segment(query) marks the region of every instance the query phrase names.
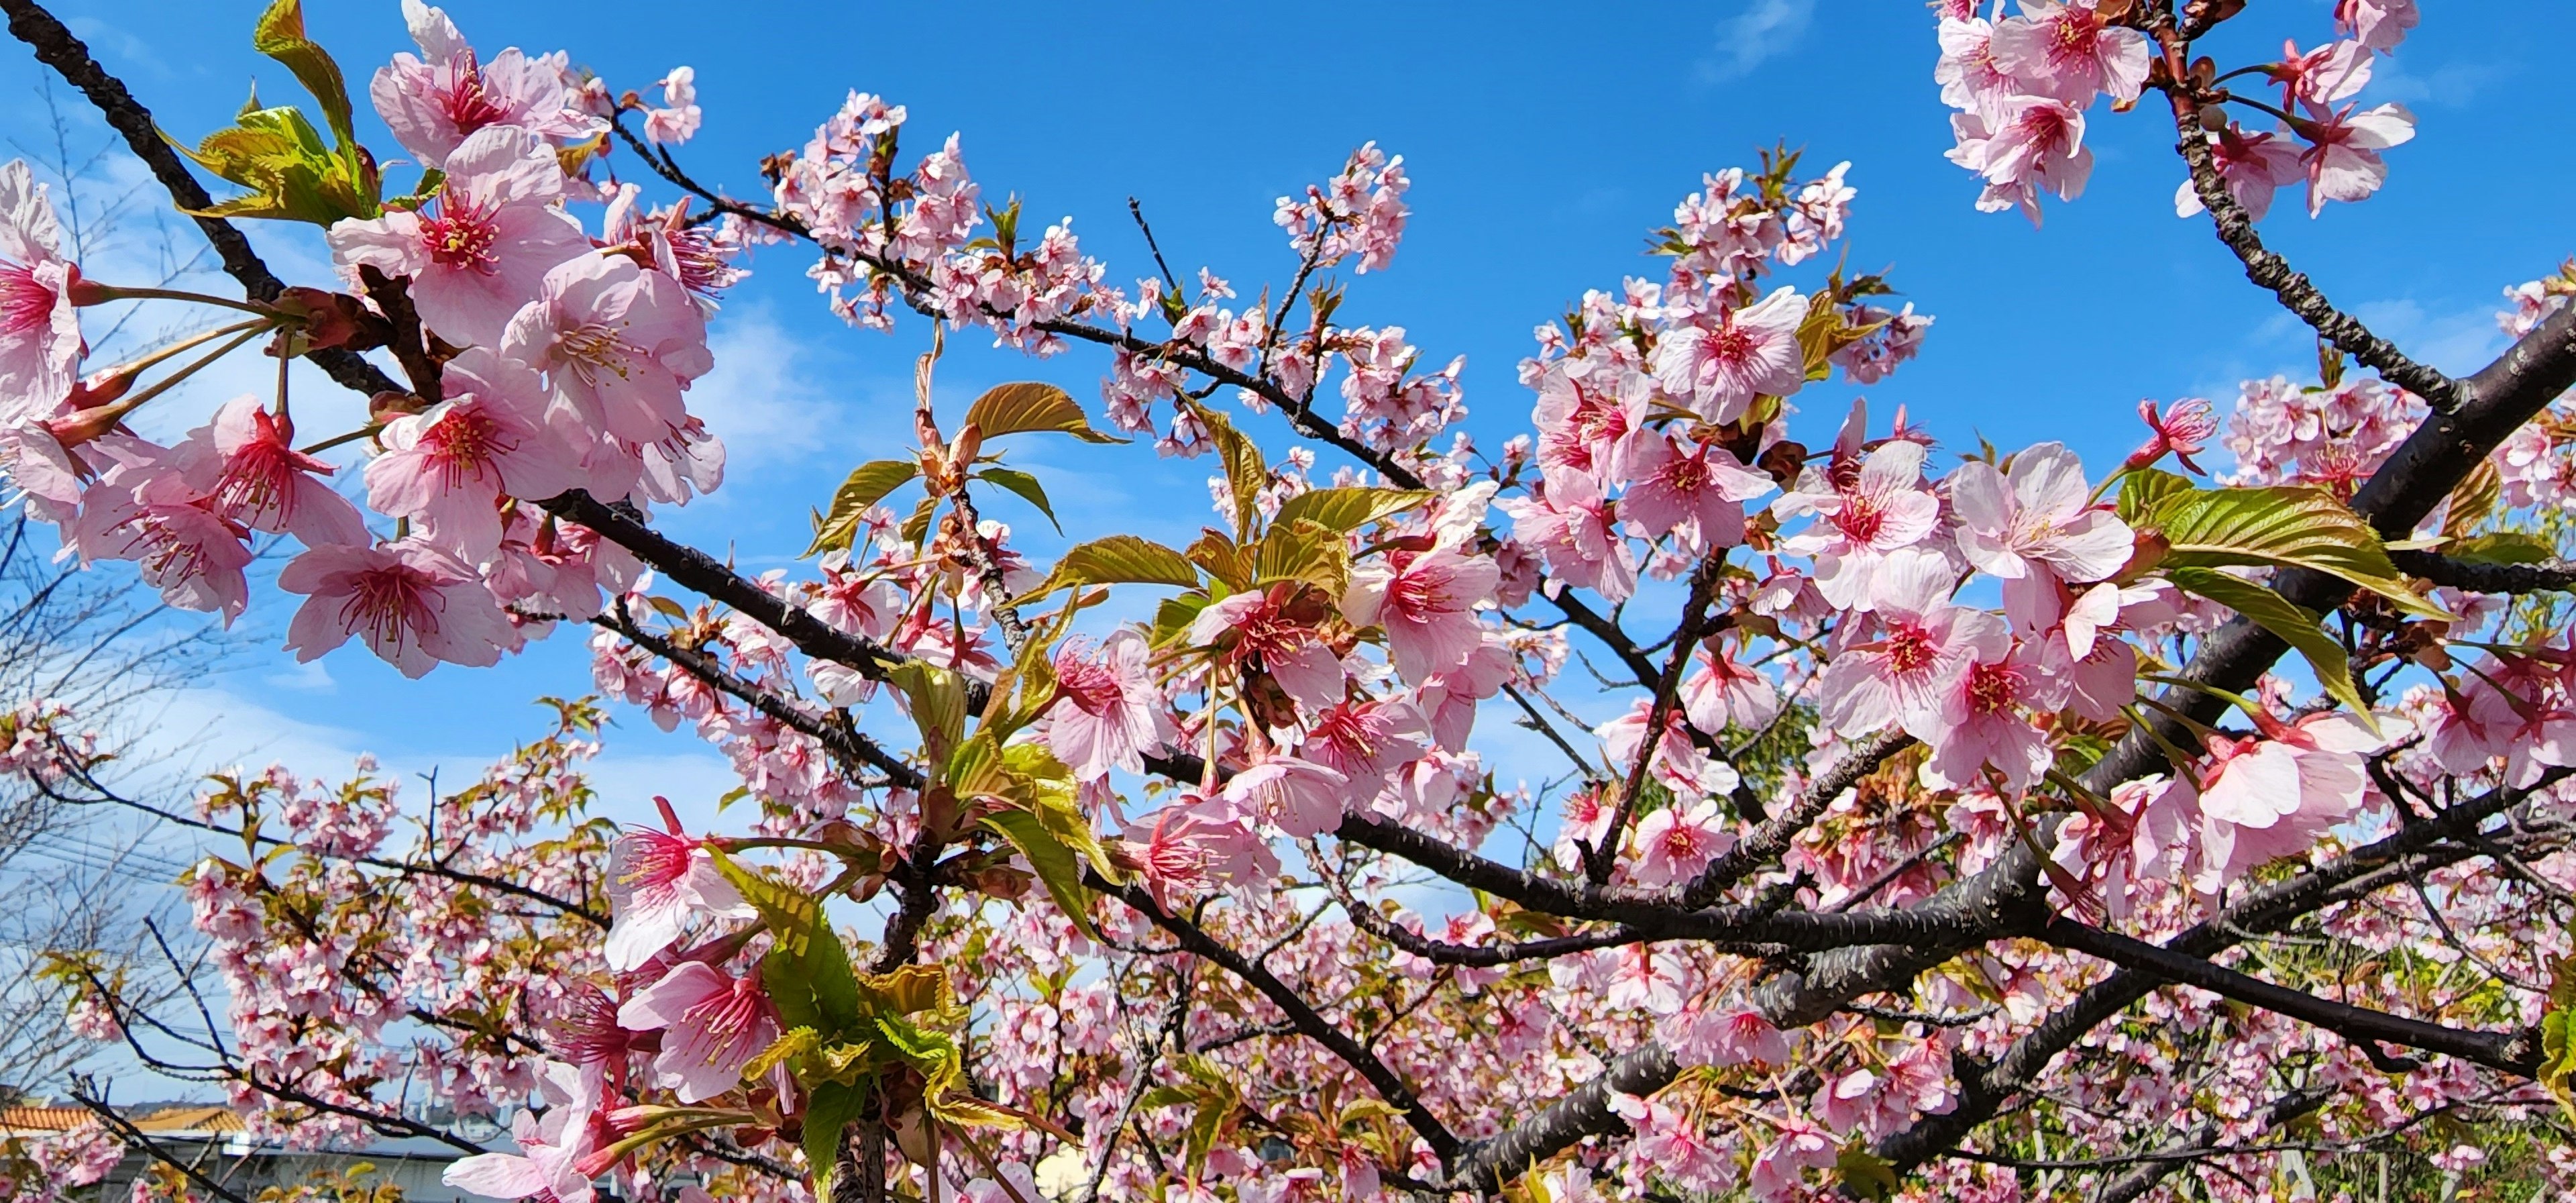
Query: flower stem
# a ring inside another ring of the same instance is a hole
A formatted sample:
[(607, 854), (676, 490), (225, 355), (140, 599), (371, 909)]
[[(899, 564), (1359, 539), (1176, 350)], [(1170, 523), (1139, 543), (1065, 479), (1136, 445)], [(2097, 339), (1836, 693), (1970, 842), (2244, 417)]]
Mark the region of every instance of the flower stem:
[(125, 287), (91, 284), (90, 287), (100, 303), (129, 300), (163, 299), (194, 302), (242, 311), (273, 320), (282, 316), (277, 310), (263, 303), (233, 300), (221, 297), (181, 290), (147, 287)]

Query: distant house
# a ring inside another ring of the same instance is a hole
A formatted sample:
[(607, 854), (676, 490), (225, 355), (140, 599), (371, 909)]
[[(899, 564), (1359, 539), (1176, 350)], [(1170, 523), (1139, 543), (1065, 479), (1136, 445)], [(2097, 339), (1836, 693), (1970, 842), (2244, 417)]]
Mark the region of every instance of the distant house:
[[(252, 1138), (238, 1114), (220, 1105), (165, 1106), (127, 1117), (168, 1154), (239, 1194), (255, 1198), (263, 1188), (308, 1183), (315, 1174), (333, 1175), (363, 1163), (374, 1168), (374, 1181), (401, 1186), (406, 1203), (447, 1203), (474, 1198), (439, 1181), (444, 1169), (462, 1155), (447, 1144), (426, 1138), (379, 1139), (362, 1150), (299, 1150)], [(92, 1121), (91, 1113), (80, 1107), (14, 1106), (0, 1109), (0, 1136), (38, 1137), (70, 1130)], [(99, 1187), (99, 1199), (122, 1201), (131, 1182), (153, 1162), (151, 1155), (134, 1149)]]

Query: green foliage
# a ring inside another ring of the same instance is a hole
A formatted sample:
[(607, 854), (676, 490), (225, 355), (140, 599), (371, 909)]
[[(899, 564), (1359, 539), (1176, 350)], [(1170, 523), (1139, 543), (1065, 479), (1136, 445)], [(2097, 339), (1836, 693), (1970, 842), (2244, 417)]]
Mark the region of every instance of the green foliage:
[(1061, 588), (1124, 583), (1196, 587), (1201, 582), (1197, 570), (1186, 556), (1160, 544), (1133, 535), (1115, 535), (1079, 544), (1063, 554), (1046, 582), (1028, 595), (1014, 601), (1021, 604)]
[(1437, 495), (1428, 491), (1353, 487), (1314, 489), (1285, 500), (1275, 521), (1281, 527), (1305, 520), (1338, 532), (1351, 532), (1423, 504)]
[(317, 101), (331, 135), (329, 144), (301, 111), (291, 106), (262, 106), (255, 87), (233, 126), (212, 133), (192, 148), (172, 137), (167, 140), (203, 168), (250, 193), (194, 214), (199, 216), (264, 218), (303, 221), (327, 227), (346, 218), (371, 219), (381, 210), (382, 183), (372, 159), (356, 139), (345, 78), (328, 53), (305, 36), (301, 0), (275, 0), (254, 25), (253, 48), (287, 66)]
[(1033, 474), (996, 466), (977, 471), (975, 477), (1005, 489), (1028, 501), (1047, 517), (1059, 535), (1062, 528), (1038, 479)]
[(2167, 570), (2166, 577), (2177, 587), (2230, 608), (2291, 645), (2303, 658), (2328, 694), (2354, 711), (2365, 723), (2372, 723), (2370, 708), (2363, 702), (2350, 676), (2348, 650), (2321, 627), (2318, 614), (2291, 602), (2264, 585), (2209, 568), (2179, 567)]
[(856, 532), (871, 507), (919, 475), (919, 464), (909, 460), (882, 460), (865, 463), (852, 470), (835, 492), (829, 510), (814, 518), (815, 533), (803, 556), (812, 556), (825, 551), (852, 549)]
[(1254, 441), (1235, 428), (1224, 413), (1191, 403), (1183, 404), (1207, 428), (1225, 467), (1236, 519), (1235, 534), (1238, 539), (1248, 540), (1259, 513), (1258, 496), (1272, 482), (1266, 461)]
[(2424, 617), (2447, 620), (2451, 616), (2417, 596), (2390, 562), (2378, 534), (2347, 506), (2321, 490), (2302, 487), (2268, 487), (2164, 492), (2146, 510), (2143, 521), (2166, 545), (2160, 564), (2170, 568), (2216, 568), (2232, 566), (2303, 567), (2328, 574), (2380, 595), (2401, 610)]
[(983, 439), (1030, 431), (1050, 431), (1068, 434), (1086, 442), (1107, 444), (1126, 442), (1092, 428), (1078, 403), (1061, 388), (1043, 383), (1020, 382), (1001, 385), (987, 391), (970, 404), (965, 421), (975, 427)]

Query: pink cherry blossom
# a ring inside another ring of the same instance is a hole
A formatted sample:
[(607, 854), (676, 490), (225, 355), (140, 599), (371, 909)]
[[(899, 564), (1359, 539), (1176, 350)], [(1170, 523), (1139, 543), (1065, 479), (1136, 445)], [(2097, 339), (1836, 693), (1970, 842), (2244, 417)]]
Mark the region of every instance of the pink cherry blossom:
[(336, 262), (351, 270), (370, 266), (389, 276), (410, 278), (410, 296), (423, 322), (443, 339), (456, 346), (497, 346), (516, 312), (539, 295), (551, 268), (588, 253), (592, 246), (576, 221), (556, 207), (564, 192), (564, 175), (554, 150), (524, 128), (498, 124), (468, 135), (447, 158), (448, 176), (436, 199), (416, 212), (392, 208), (374, 220), (347, 219), (333, 226), (328, 236)]
[(30, 421), (0, 426), (0, 473), (23, 501), (29, 516), (61, 526), (75, 519), (82, 494), (81, 469), (61, 442), (43, 423)]
[(1841, 473), (1810, 464), (1794, 489), (1771, 504), (1774, 513), (1786, 518), (1812, 514), (1816, 520), (1806, 530), (1781, 542), (1784, 550), (1813, 557), (1816, 564), (1814, 584), (1827, 602), (1840, 609), (1870, 609), (1885, 560), (1923, 541), (1936, 528), (1940, 507), (1938, 499), (1920, 486), (1924, 447), (1909, 441), (1890, 441), (1867, 453), (1855, 472)]
[(131, 560), (137, 562), (144, 580), (160, 591), (165, 601), (181, 609), (222, 614), (227, 622), (241, 614), (248, 604), (248, 584), (243, 570), (253, 559), (244, 528), (220, 515), (175, 472), (161, 464), (119, 465), (83, 493), (80, 513), (67, 538), (85, 563), (101, 560)]
[(540, 297), (510, 320), (503, 342), (504, 355), (547, 372), (557, 398), (591, 429), (637, 444), (659, 443), (688, 422), (682, 394), (690, 382), (712, 368), (702, 312), (684, 287), (665, 274), (645, 271), (625, 256), (587, 255), (561, 264), (546, 274)]
[(1634, 482), (1620, 500), (1620, 516), (1647, 538), (1656, 538), (1686, 525), (1701, 547), (1723, 548), (1743, 541), (1743, 503), (1777, 489), (1769, 475), (1746, 467), (1728, 450), (1698, 441), (1681, 451), (1666, 437), (1649, 435), (1638, 442), (1639, 452), (1634, 461)]
[(383, 514), (414, 519), (421, 539), (470, 563), (489, 560), (500, 547), (504, 533), (499, 503), (504, 496), (534, 501), (551, 497), (577, 483), (575, 467), (561, 442), (545, 425), (546, 387), (537, 373), (484, 348), (473, 348), (448, 363), (443, 372), (445, 400), (423, 413), (393, 418), (378, 437), (387, 451), (365, 468), (371, 507)]
[(1224, 795), (1240, 813), (1257, 816), (1296, 839), (1332, 832), (1342, 820), (1347, 799), (1374, 790), (1354, 787), (1350, 774), (1330, 764), (1294, 756), (1274, 755), (1260, 759), (1237, 773), (1225, 784)]
[(1954, 576), (1946, 561), (1935, 553), (1911, 549), (1889, 555), (1879, 564), (1876, 614), (1880, 629), (1874, 639), (1839, 649), (1820, 680), (1822, 721), (1838, 732), (1851, 737), (1901, 724), (1910, 729), (1938, 730), (1943, 697), (1970, 663), (2002, 660), (2011, 639), (2003, 622), (1989, 613), (1953, 605), (1946, 600)]
[(1436, 674), (1462, 667), (1483, 641), (1474, 610), (1491, 599), (1500, 577), (1494, 559), (1444, 546), (1420, 553), (1392, 551), (1355, 564), (1341, 604), (1345, 615), (1355, 625), (1385, 627), (1391, 660), (1405, 680), (1419, 684)]
[(681, 66), (674, 69), (656, 84), (664, 90), (664, 105), (647, 110), (644, 132), (646, 139), (660, 145), (677, 145), (685, 142), (697, 132), (702, 120), (702, 112), (696, 101), (693, 67)]
[(2352, 104), (2336, 112), (2309, 105), (2310, 118), (2300, 129), (2311, 145), (2300, 153), (2309, 186), (2309, 211), (2313, 218), (2328, 201), (2358, 202), (2372, 195), (2386, 181), (2387, 169), (2378, 152), (2410, 141), (2414, 135), (2414, 117), (2404, 106), (2391, 102), (2358, 112)]
[(592, 1177), (575, 1166), (598, 1147), (601, 1128), (597, 1120), (602, 1100), (602, 1082), (599, 1070), (546, 1061), (539, 1077), (549, 1104), (541, 1118), (536, 1111), (523, 1109), (513, 1122), (512, 1135), (519, 1153), (483, 1153), (458, 1160), (442, 1171), (443, 1184), (496, 1199), (534, 1198), (553, 1203), (589, 1203), (594, 1197)]
[(1774, 1139), (1755, 1157), (1746, 1187), (1758, 1203), (1776, 1203), (1809, 1197), (1802, 1178), (1805, 1170), (1831, 1167), (1837, 1163), (1842, 1146), (1822, 1126), (1795, 1116), (1779, 1121)]
[(2369, 48), (2358, 41), (2340, 41), (2302, 53), (2294, 43), (2285, 43), (2283, 60), (2265, 68), (2265, 73), (2283, 89), (2283, 107), (2299, 103), (2326, 105), (2356, 95), (2370, 80), (2373, 62)]
[(1612, 949), (1595, 955), (1609, 958), (1610, 968), (1604, 1001), (1613, 1007), (1641, 1010), (1658, 1015), (1670, 1014), (1679, 1009), (1694, 976), (1689, 961), (1671, 945), (1641, 942)]
[(290, 561), (277, 577), (280, 590), (309, 595), (291, 622), (286, 646), (297, 653), (298, 662), (309, 662), (360, 635), (369, 648), (408, 677), (419, 678), (441, 661), (476, 667), (490, 666), (518, 642), (503, 614), (474, 571), (446, 553), (414, 538), (379, 546), (346, 545), (314, 547)]
[(702, 920), (746, 920), (756, 913), (716, 866), (708, 840), (688, 837), (668, 802), (657, 797), (667, 830), (640, 827), (629, 830), (611, 846), (606, 885), (613, 907), (614, 920), (602, 949), (610, 969), (623, 972), (637, 968), (676, 941), (691, 923)]
[(1907, 730), (1933, 748), (1929, 771), (1955, 785), (1965, 786), (1979, 781), (1988, 766), (2000, 773), (2007, 791), (2025, 791), (2052, 762), (2054, 751), (2026, 712), (2049, 713), (2066, 703), (2067, 677), (2062, 660), (2021, 643), (2004, 656), (1971, 660), (1942, 692), (1937, 711), (1919, 714)]
[[(1251, 890), (1261, 889), (1279, 872), (1280, 864), (1250, 819), (1239, 810), (1230, 791), (1229, 796), (1198, 800), (1184, 799), (1156, 811), (1150, 824), (1130, 824), (1125, 839), (1157, 903), (1170, 911), (1197, 893), (1220, 883)], [(1290, 781), (1301, 769), (1279, 768), (1268, 785), (1256, 780), (1239, 796), (1256, 803), (1274, 803), (1296, 823), (1295, 812), (1324, 809), (1314, 803), (1329, 799), (1335, 783), (1319, 778), (1311, 784)], [(1340, 816), (1336, 806), (1319, 832), (1338, 824)]]
[(1639, 820), (1631, 837), (1637, 856), (1629, 868), (1629, 879), (1643, 886), (1674, 886), (1689, 882), (1734, 843), (1714, 799), (1704, 798), (1686, 807), (1680, 802), (1660, 808)]
[(335, 472), (330, 464), (293, 449), (291, 427), (262, 408), (257, 398), (244, 395), (223, 405), (208, 424), (198, 428), (171, 450), (170, 463), (203, 497), (211, 510), (253, 531), (293, 534), (309, 547), (369, 542), (370, 538), (358, 508), (318, 478)]
[(1301, 756), (1348, 778), (1357, 797), (1372, 795), (1400, 767), (1420, 758), (1427, 750), (1428, 727), (1417, 709), (1405, 701), (1349, 701), (1325, 711), (1312, 722), (1298, 751)]
[(0, 168), (0, 423), (49, 415), (54, 405), (70, 394), (85, 348), (71, 291), (80, 277), (77, 267), (60, 256), (60, 230), (44, 184), (36, 183), (25, 160), (13, 160)]
[(1534, 490), (1532, 497), (1501, 500), (1495, 504), (1514, 520), (1514, 539), (1538, 550), (1545, 559), (1553, 585), (1562, 584), (1593, 589), (1615, 604), (1635, 591), (1637, 568), (1634, 552), (1614, 528), (1609, 503), (1602, 496), (1598, 480), (1579, 472)]
[(1731, 654), (1722, 650), (1714, 654), (1704, 647), (1694, 655), (1694, 668), (1683, 680), (1678, 697), (1690, 724), (1711, 736), (1730, 729), (1747, 732), (1764, 731), (1779, 713), (1781, 702), (1777, 688), (1763, 673), (1738, 663)]
[(2420, 18), (2416, 0), (2337, 0), (2333, 15), (2337, 28), (2354, 36), (2371, 49), (2382, 52), (2391, 52), (2401, 43), (2406, 33), (2417, 25)]
[(2151, 438), (2124, 461), (2124, 469), (2133, 470), (2153, 465), (2170, 452), (2187, 471), (2205, 475), (2206, 471), (2190, 458), (2201, 452), (2217, 429), (2217, 420), (2210, 402), (2200, 398), (2185, 398), (2175, 402), (2159, 416), (2152, 398), (2140, 401), (2139, 415), (2151, 431)]
[(1701, 1192), (1720, 1195), (1734, 1184), (1738, 1170), (1728, 1150), (1710, 1138), (1710, 1132), (1670, 1103), (1626, 1094), (1613, 1094), (1610, 1110), (1634, 1129), (1636, 1138), (1628, 1153), (1633, 1164), (1650, 1168), (1657, 1174)]
[(2116, 102), (2136, 101), (2145, 82), (2152, 54), (2144, 33), (2108, 24), (2097, 11), (2094, 0), (2021, 0), (2022, 15), (1997, 22), (1992, 35), (1991, 54), (1998, 69), (2051, 98), (2079, 107), (2088, 104), (2097, 93), (2108, 92)]
[(1632, 452), (1655, 436), (1644, 426), (1652, 391), (1650, 378), (1630, 374), (1605, 379), (1584, 359), (1551, 363), (1537, 384), (1538, 398), (1531, 417), (1538, 434), (1537, 463), (1550, 484), (1569, 474), (1586, 474), (1597, 480), (1630, 480)]
[(403, 0), (402, 11), (421, 56), (399, 53), (373, 76), (369, 92), (375, 107), (398, 141), (428, 166), (441, 166), (470, 135), (490, 127), (515, 126), (552, 141), (567, 142), (587, 138), (600, 123), (578, 110), (560, 67), (510, 47), (484, 65), (443, 11), (416, 0)]
[(1266, 591), (1233, 594), (1203, 609), (1190, 627), (1189, 638), (1194, 645), (1217, 647), (1238, 662), (1254, 658), (1276, 683), (1308, 714), (1318, 714), (1344, 700), (1347, 678), (1340, 660), (1319, 640), (1311, 626), (1294, 621), (1282, 609), (1284, 599)]
[(1983, 17), (1942, 18), (1938, 31), (1940, 55), (1934, 70), (1934, 81), (1942, 85), (1941, 99), (1952, 108), (1972, 112), (1983, 111), (2016, 88), (2014, 78), (1996, 62), (1992, 46), (1994, 25)]
[[(1666, 711), (1663, 730), (1654, 741), (1650, 773), (1668, 788), (1685, 797), (1731, 792), (1739, 781), (1733, 767), (1705, 755), (1690, 737), (1690, 725), (1681, 709)], [(1633, 766), (1646, 741), (1651, 702), (1637, 697), (1625, 713), (1598, 727), (1595, 732), (1611, 762), (1617, 766)]]
[(632, 1031), (662, 1030), (662, 1048), (652, 1065), (655, 1084), (672, 1090), (683, 1104), (693, 1104), (728, 1093), (737, 1087), (744, 1067), (781, 1034), (776, 1011), (755, 977), (735, 978), (702, 962), (688, 961), (622, 1004), (618, 1021)]
[(2243, 740), (2213, 739), (2213, 766), (2203, 773), (2198, 806), (2201, 817), (2201, 889), (2207, 893), (2268, 861), (2306, 851), (2325, 831), (2349, 818), (2361, 806), (2369, 784), (2362, 757), (2386, 743), (2350, 714), (2329, 712), (2306, 716), (2290, 724), (2266, 723), (2271, 737)]
[(2133, 552), (2134, 534), (2106, 506), (2092, 504), (2079, 460), (2061, 444), (2050, 442), (2028, 448), (2013, 457), (2008, 473), (1978, 459), (1963, 464), (1949, 476), (1950, 503), (1959, 523), (1957, 539), (1960, 553), (1979, 570), (2008, 582), (2042, 583), (2049, 578), (2075, 583), (2101, 580), (2119, 570)]
[[(2068, 201), (2080, 196), (2093, 166), (2093, 153), (2084, 145), (2085, 121), (2082, 112), (2064, 102), (2044, 97), (2013, 96), (1998, 103), (1994, 123), (1971, 164), (1984, 175), (1992, 189), (2004, 190), (2035, 215), (2034, 192), (2043, 188)], [(2002, 208), (2003, 197), (1992, 192), (1979, 208)]]
[(1161, 751), (1175, 739), (1175, 727), (1148, 661), (1148, 646), (1136, 632), (1121, 630), (1100, 645), (1096, 658), (1081, 641), (1070, 642), (1056, 653), (1053, 663), (1059, 699), (1047, 712), (1047, 744), (1081, 781), (1105, 777), (1114, 767), (1132, 773), (1144, 771), (1143, 754)]
[[(2298, 147), (2280, 133), (2250, 133), (2231, 123), (2226, 130), (2208, 134), (2212, 156), (2233, 197), (2258, 221), (2267, 213), (2277, 188), (2306, 178)], [(2175, 205), (2178, 216), (2189, 218), (2204, 211), (2204, 205), (2193, 182), (2187, 179), (2176, 188)]]
[(1666, 392), (1713, 424), (1725, 425), (1741, 418), (1756, 395), (1788, 396), (1804, 384), (1804, 363), (1796, 332), (1806, 316), (1808, 299), (1783, 286), (1749, 307), (1717, 314), (1713, 321), (1687, 324), (1665, 333), (1657, 343), (1653, 363), (1656, 380)]

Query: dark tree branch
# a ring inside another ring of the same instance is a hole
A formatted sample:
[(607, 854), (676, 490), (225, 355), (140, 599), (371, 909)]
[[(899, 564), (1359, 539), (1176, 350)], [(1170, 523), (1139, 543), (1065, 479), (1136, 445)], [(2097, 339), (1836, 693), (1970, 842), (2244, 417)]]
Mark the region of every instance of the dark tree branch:
[(2332, 1031), (2358, 1043), (2377, 1042), (2411, 1047), (2460, 1058), (2523, 1077), (2536, 1076), (2540, 1052), (2535, 1038), (2464, 1030), (2341, 1003), (2247, 975), (2203, 959), (2059, 917), (2043, 925), (2035, 936), (2045, 942), (2171, 981), (2193, 986)]
[(882, 771), (893, 784), (906, 789), (919, 789), (925, 781), (918, 770), (836, 716), (820, 712), (792, 697), (730, 673), (710, 654), (674, 643), (634, 623), (621, 599), (590, 621), (682, 669), (698, 679), (820, 743), (847, 767), (867, 766)]
[(2391, 559), (2400, 570), (2438, 585), (2454, 587), (2471, 592), (2493, 594), (2515, 594), (2576, 589), (2576, 562), (2555, 559), (2531, 563), (2498, 563), (2467, 560), (2422, 550), (2391, 550)]
[(2393, 343), (2372, 333), (2363, 323), (2335, 307), (2310, 280), (2262, 243), (2251, 214), (2237, 201), (2221, 175), (2201, 119), (2203, 105), (2179, 86), (2168, 89), (2179, 135), (2177, 149), (2188, 167), (2194, 192), (2213, 217), (2218, 238), (2242, 261), (2248, 280), (2273, 293), (2284, 307), (2314, 328), (2320, 337), (2378, 372), (2385, 379), (2424, 399), (2437, 412), (2454, 412), (2464, 402), (2458, 381), (2405, 355)]
[[(264, 264), (241, 232), (225, 219), (202, 215), (216, 203), (191, 173), (183, 159), (162, 137), (150, 113), (119, 80), (105, 71), (91, 56), (86, 46), (35, 0), (0, 0), (11, 34), (32, 48), (37, 58), (84, 94), (172, 197), (180, 211), (189, 215), (217, 252), (227, 273), (243, 286), (247, 297), (260, 302), (274, 301), (285, 289), (284, 283)], [(306, 356), (341, 385), (367, 396), (400, 389), (399, 385), (358, 354), (340, 347), (312, 351)]]
[(1462, 1144), (1428, 1108), (1409, 1085), (1369, 1049), (1323, 1017), (1294, 990), (1267, 969), (1214, 938), (1188, 919), (1170, 914), (1141, 886), (1116, 887), (1094, 874), (1086, 874), (1091, 889), (1118, 898), (1175, 939), (1185, 951), (1218, 965), (1251, 987), (1279, 1009), (1300, 1034), (1322, 1045), (1366, 1080), (1387, 1103), (1402, 1112), (1407, 1123), (1445, 1165), (1453, 1162)]

